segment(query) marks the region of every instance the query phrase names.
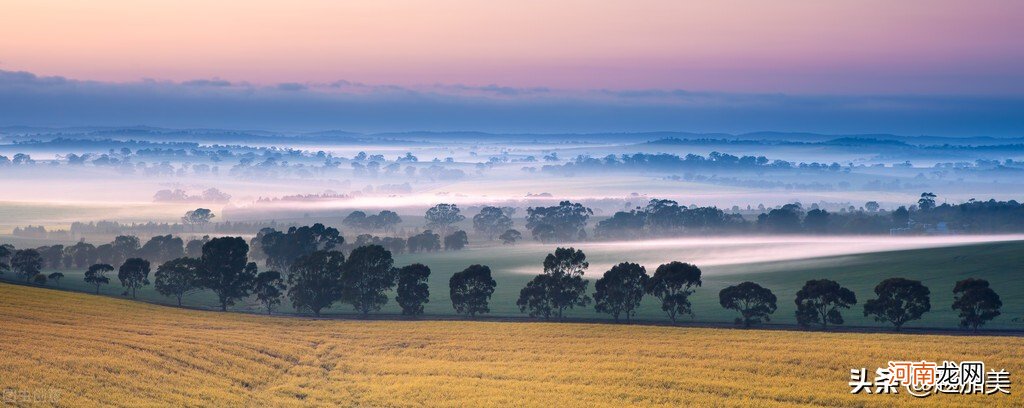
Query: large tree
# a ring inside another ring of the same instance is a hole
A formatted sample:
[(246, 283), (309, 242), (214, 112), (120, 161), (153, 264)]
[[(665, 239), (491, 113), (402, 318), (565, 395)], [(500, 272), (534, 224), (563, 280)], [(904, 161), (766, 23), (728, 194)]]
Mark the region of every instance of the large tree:
[(513, 229), (508, 229), (499, 236), (503, 244), (508, 245), (513, 245), (517, 243), (522, 238), (522, 234), (520, 231)]
[(626, 322), (630, 321), (641, 301), (649, 278), (644, 267), (635, 263), (624, 262), (614, 266), (596, 281), (594, 298), (596, 311), (611, 314), (617, 323), (621, 315), (625, 314)]
[(823, 329), (829, 324), (838, 325), (844, 323), (839, 309), (848, 309), (857, 302), (854, 292), (841, 286), (836, 282), (828, 279), (808, 280), (803, 287), (797, 292), (795, 300), (797, 322), (802, 326), (806, 327), (812, 324), (820, 324)]
[(97, 259), (96, 248), (94, 245), (81, 241), (66, 248), (67, 255), (70, 259), (72, 265), (77, 268), (85, 268), (95, 263)]
[(956, 282), (953, 290), (954, 298), (952, 308), (959, 313), (960, 321), (959, 325), (963, 328), (969, 328), (976, 332), (980, 326), (1000, 315), (1000, 310), (1002, 303), (999, 296), (990, 286), (988, 281), (981, 279), (970, 278)]
[(201, 260), (202, 266), (199, 281), (202, 287), (212, 290), (217, 296), (222, 310), (226, 311), (228, 306), (232, 305), (238, 300), (243, 299), (248, 296), (252, 288), (252, 283), (256, 275), (257, 267), (255, 263), (248, 262), (248, 245), (242, 237), (220, 237), (211, 240), (203, 246)]
[(111, 243), (109, 249), (110, 252), (108, 262), (114, 265), (120, 264), (129, 258), (136, 256), (136, 252), (140, 249), (140, 242), (137, 237), (129, 235), (122, 235), (116, 237)]
[(95, 293), (99, 294), (100, 287), (103, 285), (109, 284), (110, 281), (106, 274), (114, 270), (114, 267), (108, 264), (92, 264), (84, 274), (84, 281), (89, 284), (95, 286)]
[(260, 232), (264, 234), (260, 242), (263, 253), (266, 257), (266, 266), (286, 271), (296, 259), (320, 250), (332, 250), (340, 247), (345, 241), (338, 230), (332, 227), (327, 227), (319, 223), (310, 226), (292, 227), (285, 232), (272, 230)]
[(453, 306), (457, 313), (464, 314), (470, 317), (489, 312), (489, 300), (495, 289), (496, 283), (492, 277), (490, 268), (484, 265), (474, 264), (461, 271), (452, 275), (449, 281), (450, 295)]
[(468, 237), (465, 231), (459, 230), (449, 235), (444, 238), (444, 244), (445, 250), (461, 250), (465, 248), (468, 244)]
[(526, 227), (530, 229), (534, 238), (543, 242), (564, 241), (571, 241), (586, 238), (585, 228), (590, 216), (593, 215), (593, 211), (579, 203), (575, 203), (568, 201), (561, 201), (558, 206), (544, 207), (531, 207), (527, 209), (527, 220)]
[(138, 258), (129, 258), (121, 265), (118, 271), (118, 278), (121, 282), (122, 286), (126, 288), (126, 294), (129, 290), (132, 298), (136, 299), (137, 289), (149, 284), (150, 262), (144, 259)]
[(556, 252), (547, 254), (543, 262), (544, 272), (533, 279), (521, 292), (517, 304), (523, 312), (528, 312), (532, 316), (540, 316), (546, 319), (553, 315), (562, 320), (565, 309), (571, 309), (577, 306), (584, 307), (590, 303), (590, 299), (586, 294), (588, 283), (583, 277), (585, 270), (590, 266), (583, 251), (571, 248), (556, 248)]
[(158, 267), (155, 273), (154, 287), (157, 292), (165, 296), (172, 296), (176, 298), (178, 307), (182, 305), (182, 301), (184, 296), (189, 293), (198, 290), (200, 287), (199, 277), (203, 266), (199, 259), (193, 258), (181, 257), (164, 262)]
[(396, 301), (402, 309), (402, 315), (415, 316), (423, 314), (423, 304), (429, 302), (429, 288), (427, 282), (431, 272), (428, 266), (418, 263), (410, 265), (398, 269), (397, 288), (397, 294)]
[(179, 237), (174, 237), (168, 234), (163, 236), (159, 235), (153, 237), (148, 241), (138, 250), (136, 255), (141, 258), (146, 259), (154, 263), (159, 263), (174, 259), (180, 258), (185, 256), (183, 240)]
[(293, 263), (288, 278), (288, 295), (295, 309), (312, 311), (315, 316), (319, 317), (322, 309), (327, 308), (342, 298), (343, 282), (342, 278), (345, 265), (345, 258), (341, 252), (332, 250), (321, 250), (301, 257)]
[(907, 322), (919, 319), (926, 312), (930, 310), (930, 290), (919, 281), (902, 278), (890, 278), (881, 282), (873, 289), (878, 298), (868, 300), (864, 306), (864, 316), (872, 315), (876, 321), (892, 323), (897, 331)]
[(268, 315), (272, 314), (273, 308), (280, 303), (286, 287), (280, 273), (276, 271), (265, 271), (258, 274), (255, 278), (253, 292), (259, 302), (266, 308)]
[(465, 216), (461, 215), (460, 210), (456, 204), (438, 204), (426, 211), (425, 216), (427, 227), (440, 230), (443, 234), (447, 235), (452, 225), (464, 220)]
[(724, 308), (740, 311), (741, 317), (735, 320), (737, 324), (741, 324), (746, 327), (765, 321), (770, 321), (770, 315), (777, 310), (777, 298), (770, 290), (752, 282), (744, 282), (737, 285), (730, 286), (721, 290), (719, 294), (720, 305)]
[(9, 258), (15, 253), (14, 247), (9, 244), (0, 245), (0, 276), (6, 271), (10, 269)]
[(19, 278), (21, 278), (28, 282), (38, 274), (39, 274), (42, 268), (43, 260), (39, 252), (33, 249), (16, 250), (10, 260), (11, 268)]
[(211, 210), (204, 208), (196, 208), (198, 209), (187, 211), (182, 218), (182, 224), (193, 226), (193, 227), (198, 226), (202, 227), (210, 223), (213, 218), (215, 218), (215, 214)]
[(693, 287), (700, 287), (702, 283), (701, 276), (701, 271), (697, 266), (687, 263), (675, 261), (659, 266), (647, 284), (646, 292), (660, 300), (662, 310), (668, 314), (672, 322), (676, 322), (677, 315), (693, 315), (692, 306), (688, 297), (694, 292)]
[(397, 271), (393, 266), (393, 260), (391, 252), (378, 245), (368, 245), (356, 248), (350, 253), (343, 270), (343, 291), (342, 300), (350, 304), (365, 317), (369, 312), (379, 310), (388, 300), (385, 292), (395, 287)]
[(490, 206), (486, 206), (481, 209), (479, 213), (473, 217), (473, 226), (475, 231), (483, 235), (487, 236), (489, 240), (493, 240), (497, 235), (511, 228), (513, 224), (512, 219), (508, 216), (504, 210), (498, 207)]

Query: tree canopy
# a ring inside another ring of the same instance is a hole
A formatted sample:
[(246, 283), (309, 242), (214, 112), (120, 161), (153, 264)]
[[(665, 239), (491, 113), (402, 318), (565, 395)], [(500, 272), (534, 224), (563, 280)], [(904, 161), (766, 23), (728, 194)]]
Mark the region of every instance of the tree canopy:
[(826, 328), (828, 324), (838, 325), (844, 323), (839, 309), (848, 309), (857, 302), (854, 292), (841, 286), (836, 282), (828, 279), (808, 280), (803, 287), (797, 292), (795, 300), (797, 322), (802, 326), (806, 327), (812, 324), (821, 324), (821, 328)]
[(344, 265), (342, 279), (343, 283), (342, 300), (350, 304), (365, 317), (369, 312), (379, 310), (386, 303), (388, 299), (385, 293), (396, 285), (397, 270), (393, 266), (393, 259), (391, 253), (379, 245), (360, 246), (352, 250)]
[(954, 298), (952, 309), (958, 312), (960, 320), (959, 325), (963, 328), (969, 328), (974, 331), (987, 322), (1001, 315), (1002, 302), (999, 296), (990, 286), (988, 281), (981, 279), (970, 278), (956, 282), (953, 290)]
[(464, 314), (470, 317), (489, 312), (488, 302), (495, 289), (496, 283), (492, 277), (490, 268), (484, 265), (474, 264), (459, 272), (453, 274), (449, 281), (450, 295), (453, 306), (457, 313)]
[(405, 266), (398, 270), (397, 291), (396, 301), (402, 309), (402, 315), (415, 316), (423, 314), (424, 307), (423, 304), (429, 302), (429, 288), (427, 281), (431, 273), (430, 268), (425, 265), (418, 263)]
[(660, 300), (662, 310), (666, 312), (672, 322), (676, 321), (678, 315), (693, 315), (692, 307), (688, 297), (693, 293), (693, 287), (700, 287), (702, 283), (701, 278), (701, 270), (693, 264), (674, 261), (659, 266), (647, 284), (645, 289), (647, 293), (654, 296)]
[(333, 250), (321, 250), (301, 257), (293, 263), (288, 278), (288, 295), (295, 310), (310, 310), (316, 316), (320, 316), (321, 310), (329, 307), (335, 302), (340, 301), (342, 297), (343, 283), (342, 277), (345, 265), (345, 257), (341, 252)]
[(624, 262), (614, 266), (596, 281), (594, 298), (596, 311), (611, 314), (617, 323), (621, 315), (625, 315), (626, 321), (630, 321), (641, 301), (649, 278), (644, 267), (635, 263)]
[(220, 237), (211, 240), (203, 246), (199, 281), (202, 287), (212, 290), (217, 296), (222, 310), (225, 310), (239, 300), (249, 296), (256, 274), (257, 268), (255, 263), (248, 262), (248, 244), (241, 237)]
[(741, 317), (736, 319), (736, 323), (746, 327), (763, 322), (770, 321), (770, 315), (777, 310), (777, 298), (770, 290), (752, 282), (744, 282), (737, 285), (730, 286), (721, 290), (719, 294), (720, 305), (725, 308), (740, 311)]
[(930, 290), (919, 281), (902, 278), (890, 278), (879, 283), (874, 289), (877, 298), (868, 300), (864, 306), (864, 316), (872, 315), (877, 322), (888, 322), (894, 325), (897, 331), (907, 322), (919, 319), (926, 312), (930, 311)]

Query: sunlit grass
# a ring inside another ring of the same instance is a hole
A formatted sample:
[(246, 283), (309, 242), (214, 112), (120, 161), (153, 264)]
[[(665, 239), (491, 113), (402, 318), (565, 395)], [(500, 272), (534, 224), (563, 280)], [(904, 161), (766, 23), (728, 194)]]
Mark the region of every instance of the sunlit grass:
[(1013, 396), (941, 395), (919, 400), (906, 395), (850, 395), (848, 384), (850, 367), (878, 367), (890, 359), (983, 360), (992, 368), (1005, 368), (1015, 375), (1024, 371), (1024, 339), (1007, 337), (861, 334), (682, 328), (589, 324), (502, 323), (459, 321), (339, 321), (192, 311), (81, 294), (0, 284), (0, 389), (58, 391), (60, 406), (97, 406), (159, 405), (176, 406), (624, 406), (890, 406), (894, 405), (1021, 406), (1024, 400), (1015, 387)]

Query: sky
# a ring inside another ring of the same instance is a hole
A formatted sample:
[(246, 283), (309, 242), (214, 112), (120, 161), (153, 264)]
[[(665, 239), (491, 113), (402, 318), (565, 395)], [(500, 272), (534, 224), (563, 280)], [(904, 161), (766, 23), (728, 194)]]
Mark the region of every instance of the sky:
[(923, 133), (949, 135), (1020, 135), (1024, 130), (1024, 23), (1024, 2), (1012, 0), (806, 1), (802, 0), (632, 1), (521, 0), (349, 1), (325, 0), (249, 1), (147, 0), (0, 0), (0, 107), (15, 109), (0, 114), (0, 125), (128, 125), (256, 127), (287, 129), (347, 128), (356, 130), (627, 131), (670, 130), (738, 132), (756, 130)]

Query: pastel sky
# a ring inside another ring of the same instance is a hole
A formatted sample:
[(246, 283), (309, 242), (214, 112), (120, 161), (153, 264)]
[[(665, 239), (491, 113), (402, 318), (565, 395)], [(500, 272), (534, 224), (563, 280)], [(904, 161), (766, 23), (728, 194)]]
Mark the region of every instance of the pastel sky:
[[(880, 98), (898, 98), (902, 110), (909, 99), (923, 116), (940, 103), (949, 111), (981, 100), (1000, 114), (985, 119), (1000, 121), (1002, 134), (1023, 131), (1020, 118), (1005, 115), (1020, 106), (1024, 85), (1024, 0), (859, 0), (855, 1), (759, 0), (631, 0), (627, 1), (571, 0), (380, 0), (366, 1), (310, 0), (273, 1), (147, 0), (0, 0), (0, 72), (0, 80), (13, 81), (24, 74), (103, 86), (113, 95), (118, 85), (138, 91), (143, 84), (227, 84), (258, 89), (324, 90), (337, 83), (366, 84), (374, 89), (445, 89), (446, 95), (461, 87), (474, 95), (505, 89), (501, 96), (519, 105), (538, 107), (522, 95), (524, 90), (557, 91), (557, 96), (588, 104), (606, 103), (607, 92), (675, 93), (690, 92), (730, 96), (707, 101), (702, 110), (725, 105), (743, 121), (736, 99), (751, 103), (744, 95), (785, 98), (818, 104), (839, 101), (863, 109), (864, 101), (843, 98), (870, 98), (870, 106), (877, 110)], [(4, 123), (46, 116), (43, 111), (1, 115)], [(127, 118), (99, 116), (73, 123), (113, 122)], [(781, 121), (773, 125), (804, 130), (821, 127)], [(11, 97), (13, 85), (0, 83), (0, 91)], [(648, 127), (679, 126), (683, 123), (659, 122)], [(392, 95), (404, 104), (416, 100)], [(968, 131), (975, 121), (958, 124)], [(747, 127), (763, 126), (754, 120)], [(928, 117), (914, 116), (922, 124)]]

